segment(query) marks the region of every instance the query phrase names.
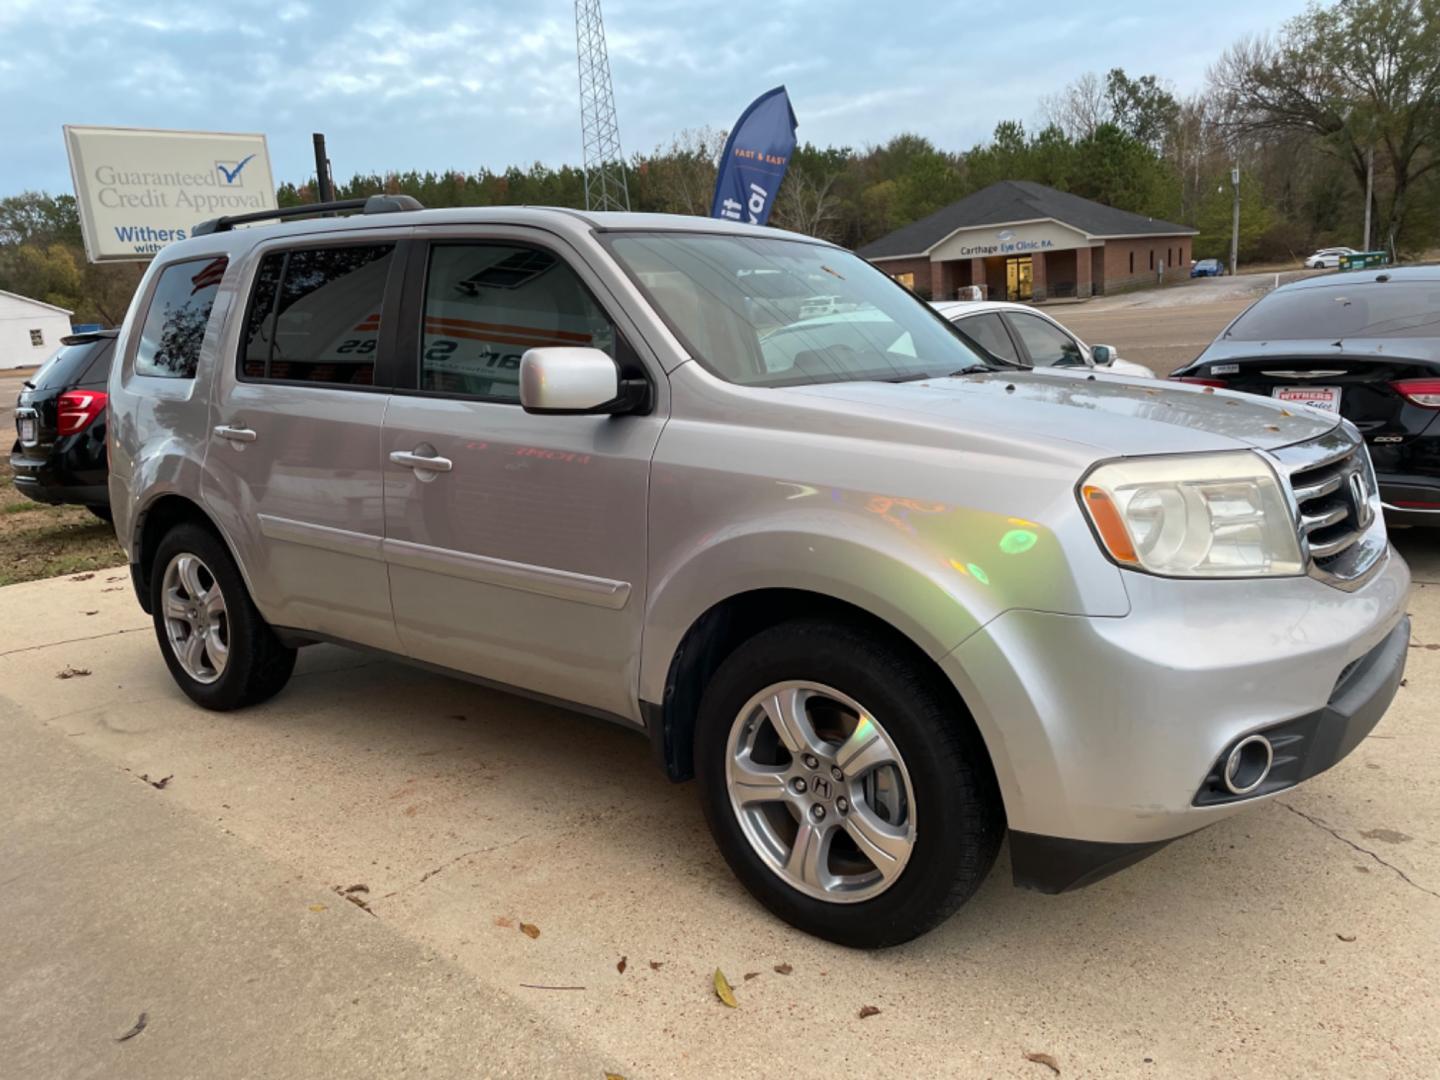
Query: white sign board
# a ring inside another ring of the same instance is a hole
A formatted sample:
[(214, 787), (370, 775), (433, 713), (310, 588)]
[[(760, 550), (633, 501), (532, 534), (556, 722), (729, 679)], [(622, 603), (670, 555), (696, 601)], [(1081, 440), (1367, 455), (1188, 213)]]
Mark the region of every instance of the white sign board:
[(276, 208), (275, 189), (264, 135), (64, 126), (64, 131), (87, 255), (92, 262), (147, 260), (168, 243), (187, 238), (195, 225), (210, 218)]

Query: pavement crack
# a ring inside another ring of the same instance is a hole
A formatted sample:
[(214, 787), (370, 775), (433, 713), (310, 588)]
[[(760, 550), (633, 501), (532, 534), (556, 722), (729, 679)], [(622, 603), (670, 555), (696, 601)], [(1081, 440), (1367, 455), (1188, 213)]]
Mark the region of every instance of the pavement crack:
[(1404, 882), (1419, 891), (1440, 899), (1440, 893), (1414, 881), (1404, 871), (1382, 858), (1375, 852), (1356, 843), (1320, 819), (1281, 800), (1274, 800), (1281, 806), (1341, 841), (1356, 851), (1369, 857), (1380, 865), (1390, 870)]
[(150, 623), (139, 627), (125, 628), (105, 633), (37, 644), (8, 650), (0, 653), (0, 658), (23, 653), (83, 642), (98, 640), (118, 635), (152, 629)]
[(414, 885), (385, 894), (381, 899), (389, 899), (409, 891), (417, 887), (448, 868), (463, 860), (477, 855), (490, 853), (513, 846), (528, 838), (532, 834), (522, 834), (509, 840), (463, 852), (425, 873)]

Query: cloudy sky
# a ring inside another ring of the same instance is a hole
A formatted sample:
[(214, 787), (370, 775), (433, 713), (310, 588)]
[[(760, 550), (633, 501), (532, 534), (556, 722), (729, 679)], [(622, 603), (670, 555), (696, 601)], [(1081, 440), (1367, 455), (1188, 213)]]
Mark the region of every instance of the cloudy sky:
[[(572, 0), (261, 0), (0, 0), (0, 196), (28, 188), (70, 190), (60, 126), (66, 123), (266, 133), (277, 179), (302, 181), (314, 170), (310, 132), (326, 131), (336, 174), (418, 168), (473, 170), (534, 161), (578, 163), (580, 154)], [(780, 82), (789, 88), (804, 141), (862, 146), (910, 129), (949, 149), (967, 149), (1005, 118), (1034, 119), (1039, 99), (1087, 70), (1158, 74), (1182, 92), (1197, 88), (1216, 53), (1240, 36), (1272, 29), (1302, 8), (1302, 0), (1219, 0), (1174, 4), (1143, 0), (1095, 0), (1064, 4), (987, 0), (911, 3), (880, 0), (735, 0), (707, 4), (677, 0), (605, 0), (604, 8), (622, 139), (626, 152), (652, 149), (685, 128), (728, 128), (751, 98)]]

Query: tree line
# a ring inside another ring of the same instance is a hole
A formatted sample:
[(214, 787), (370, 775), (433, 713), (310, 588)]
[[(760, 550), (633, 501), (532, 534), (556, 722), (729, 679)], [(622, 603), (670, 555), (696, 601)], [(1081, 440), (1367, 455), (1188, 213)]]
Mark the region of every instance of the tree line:
[[(778, 194), (770, 223), (856, 248), (1001, 179), (1031, 180), (1120, 208), (1197, 227), (1194, 257), (1228, 257), (1232, 209), (1231, 168), (1239, 170), (1241, 190), (1240, 262), (1294, 261), (1320, 245), (1363, 243), (1367, 177), (1371, 185), (1371, 247), (1411, 256), (1440, 246), (1440, 0), (1341, 0), (1311, 6), (1269, 35), (1239, 40), (1215, 60), (1203, 89), (1183, 98), (1154, 74), (1133, 76), (1121, 69), (1086, 75), (1041, 101), (1037, 121), (1002, 120), (989, 138), (965, 151), (947, 150), (908, 132), (867, 148), (800, 145)], [(75, 309), (77, 321), (118, 322), (139, 275), (134, 265), (91, 266), (84, 261), (74, 197), (31, 192), (0, 200), (0, 288)], [(536, 164), (523, 168), (357, 175), (336, 187), (337, 198), (404, 193), (431, 207), (510, 205), (584, 206), (584, 173), (579, 167)], [(707, 215), (726, 133), (702, 128), (680, 133), (666, 146), (632, 156), (625, 171), (633, 210)], [(277, 189), (281, 206), (315, 201), (314, 178)]]

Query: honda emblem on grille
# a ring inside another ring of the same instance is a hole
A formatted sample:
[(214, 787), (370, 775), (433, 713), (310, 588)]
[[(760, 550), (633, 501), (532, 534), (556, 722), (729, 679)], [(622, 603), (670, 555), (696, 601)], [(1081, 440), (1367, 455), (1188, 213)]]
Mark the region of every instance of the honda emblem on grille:
[(1373, 510), (1368, 499), (1368, 484), (1363, 470), (1357, 469), (1350, 473), (1348, 481), (1350, 494), (1355, 510), (1357, 523), (1361, 529), (1366, 528), (1370, 525), (1373, 518)]

